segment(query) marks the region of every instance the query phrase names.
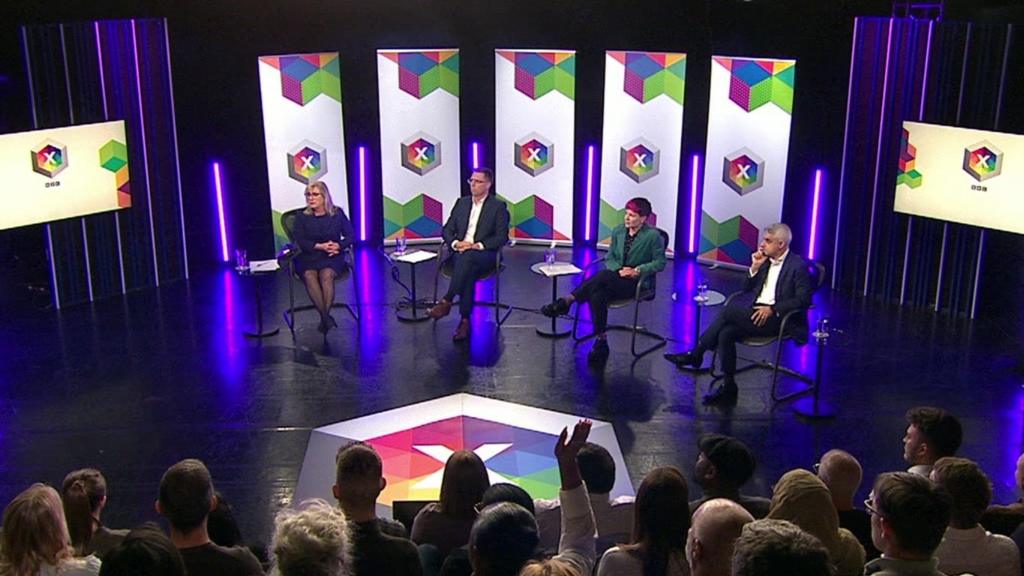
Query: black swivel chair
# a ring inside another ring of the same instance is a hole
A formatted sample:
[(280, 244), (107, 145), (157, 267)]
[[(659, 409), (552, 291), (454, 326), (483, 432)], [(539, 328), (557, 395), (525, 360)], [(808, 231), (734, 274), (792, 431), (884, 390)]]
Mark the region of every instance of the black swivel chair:
[[(282, 263), (287, 265), (290, 277), (303, 281), (297, 273), (294, 266), (294, 259), (301, 250), (294, 242), (294, 225), (297, 217), (305, 208), (297, 208), (286, 212), (281, 215), (280, 224), (293, 248), (282, 259)], [(316, 309), (312, 304), (295, 306), (294, 282), (289, 281), (289, 308), (284, 313), (284, 319), (294, 338), (294, 314), (298, 312)], [(347, 265), (345, 270), (336, 277), (336, 282), (354, 275), (355, 267), (354, 253), (351, 245), (345, 249), (342, 255)], [(332, 308), (345, 308), (354, 319), (358, 327), (359, 316), (358, 312), (359, 304), (359, 291), (357, 286), (354, 291), (355, 295), (355, 305), (336, 301), (332, 304)]]
[[(765, 360), (753, 361), (745, 358), (749, 363), (736, 369), (736, 373), (743, 372), (754, 369), (766, 369), (772, 371), (771, 397), (776, 402), (784, 401), (814, 390), (815, 382), (813, 377), (799, 372), (791, 368), (781, 365), (782, 344), (784, 340), (794, 340), (786, 334), (786, 326), (795, 320), (796, 315), (805, 315), (813, 305), (791, 311), (782, 317), (778, 333), (767, 336), (755, 336), (744, 338), (738, 341), (736, 345), (759, 348), (775, 344), (774, 361)], [(807, 384), (807, 386), (786, 394), (779, 395), (778, 391), (779, 373), (789, 375)], [(826, 278), (826, 270), (824, 265), (819, 262), (813, 262), (809, 270), (814, 292), (821, 288)], [(717, 347), (711, 362), (711, 373), (714, 381), (721, 379), (725, 374), (716, 373)], [(741, 290), (730, 294), (723, 305), (728, 306), (734, 299), (745, 293)], [(805, 345), (806, 341), (793, 341), (798, 345)]]
[[(609, 310), (622, 308), (632, 304), (634, 308), (632, 325), (608, 324), (607, 330), (627, 331), (631, 333), (631, 352), (636, 359), (640, 358), (666, 345), (667, 341), (666, 337), (642, 327), (638, 323), (640, 306), (641, 302), (654, 300), (656, 293), (656, 272), (642, 275), (637, 285), (635, 294), (628, 298), (618, 299), (609, 301)], [(581, 342), (596, 336), (594, 332), (581, 336), (578, 333), (580, 309), (580, 303), (577, 302), (573, 322), (572, 335), (577, 344)], [(637, 342), (639, 335), (650, 337), (656, 341), (650, 346), (638, 351)], [(669, 237), (667, 232), (659, 228), (657, 229), (663, 240), (665, 246), (669, 246)], [(588, 265), (587, 269), (606, 260), (605, 256)]]
[[(498, 327), (502, 326), (512, 311), (512, 306), (501, 301), (501, 274), (505, 268), (503, 261), (503, 247), (496, 250), (495, 266), (492, 270), (480, 277), (477, 281), (482, 281), (494, 277), (494, 301), (475, 301), (475, 305), (493, 307), (495, 311), (495, 321)], [(453, 249), (447, 244), (442, 241), (434, 281), (434, 294), (433, 301), (435, 305), (439, 301), (438, 292), (439, 278), (443, 276), (450, 280), (452, 276), (454, 263), (450, 258)]]

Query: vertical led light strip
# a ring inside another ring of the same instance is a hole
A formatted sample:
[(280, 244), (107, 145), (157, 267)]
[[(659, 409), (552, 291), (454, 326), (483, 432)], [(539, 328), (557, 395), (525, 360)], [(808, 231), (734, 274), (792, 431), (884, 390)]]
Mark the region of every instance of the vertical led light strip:
[(145, 119), (142, 96), (136, 26), (136, 21), (132, 18), (131, 23), (133, 50), (138, 101), (140, 130), (143, 153), (144, 172), (145, 176), (150, 229), (151, 235), (151, 245), (154, 268), (155, 285), (160, 286), (159, 271), (159, 264), (157, 259), (155, 231), (152, 206), (152, 195), (150, 183), (146, 137)]
[(170, 97), (172, 132), (174, 147), (174, 156), (177, 181), (179, 208), (179, 220), (181, 229), (182, 253), (184, 268), (184, 278), (189, 280), (189, 266), (184, 219), (184, 212), (180, 164), (180, 159), (176, 121), (176, 111), (170, 54), (169, 40), (167, 26), (167, 19), (163, 18), (162, 23), (164, 35), (167, 71), (168, 91)]
[(818, 168), (815, 173), (810, 228), (810, 236), (808, 254), (808, 259), (815, 260), (816, 249), (817, 227), (822, 176), (822, 169)]
[(223, 198), (222, 181), (219, 162), (213, 162), (213, 170), (218, 219), (221, 248), (222, 258), (222, 262), (228, 262), (229, 258), (226, 235), (226, 225)]
[(592, 144), (588, 146), (587, 157), (587, 172), (586, 195), (585, 240), (588, 244), (591, 240), (591, 232), (593, 216), (592, 212), (593, 194), (594, 164), (595, 146)]
[(471, 153), (472, 161), (472, 169), (475, 170), (480, 167), (479, 152), (479, 143), (473, 142), (471, 146), (472, 150), (472, 155)]
[(359, 167), (359, 185), (360, 207), (360, 240), (365, 243), (366, 239), (366, 185), (366, 147), (361, 145), (358, 149)]
[[(97, 51), (99, 79), (100, 79), (101, 95), (103, 106), (104, 116), (104, 120), (109, 120), (109, 114), (106, 91), (104, 67), (104, 60), (101, 40), (100, 25), (99, 21), (95, 21), (94, 27)], [(115, 211), (114, 216), (115, 230), (117, 242), (119, 273), (122, 294), (126, 294), (126, 286), (124, 266), (123, 249), (120, 221), (121, 211)]]
[(700, 156), (695, 153), (692, 158), (691, 173), (690, 219), (688, 235), (688, 254), (696, 254), (696, 246), (695, 241), (697, 225), (696, 222), (699, 174)]
[(871, 271), (871, 254), (874, 234), (878, 189), (881, 166), (882, 148), (886, 124), (886, 114), (887, 104), (893, 29), (896, 24), (895, 18), (890, 18), (889, 22), (885, 63), (883, 75), (883, 86), (877, 144), (876, 160), (874, 170), (874, 183), (873, 187), (866, 254), (866, 263), (862, 295), (866, 297), (869, 291)]
[(856, 63), (858, 44), (859, 19), (855, 18), (851, 53), (850, 70), (848, 81), (848, 88), (842, 159), (838, 192), (836, 206), (836, 222), (834, 230), (834, 239), (831, 281), (831, 289), (836, 289), (838, 275), (835, 271), (839, 264), (839, 252), (842, 217), (843, 195), (846, 178), (846, 167), (848, 139), (853, 91), (854, 87), (854, 71)]

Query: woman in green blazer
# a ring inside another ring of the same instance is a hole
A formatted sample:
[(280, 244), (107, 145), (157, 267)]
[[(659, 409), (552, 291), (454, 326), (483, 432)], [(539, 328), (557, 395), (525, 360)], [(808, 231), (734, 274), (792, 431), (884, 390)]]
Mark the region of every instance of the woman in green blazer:
[(650, 282), (649, 277), (665, 268), (665, 246), (661, 233), (655, 228), (646, 225), (646, 220), (653, 210), (648, 199), (637, 197), (626, 203), (624, 224), (616, 227), (611, 234), (611, 243), (605, 260), (606, 268), (585, 280), (569, 294), (541, 308), (541, 312), (547, 316), (554, 317), (567, 313), (573, 302), (589, 302), (593, 319), (596, 338), (589, 355), (606, 355), (609, 351), (606, 337), (608, 304), (611, 300), (631, 297), (635, 292), (638, 282)]

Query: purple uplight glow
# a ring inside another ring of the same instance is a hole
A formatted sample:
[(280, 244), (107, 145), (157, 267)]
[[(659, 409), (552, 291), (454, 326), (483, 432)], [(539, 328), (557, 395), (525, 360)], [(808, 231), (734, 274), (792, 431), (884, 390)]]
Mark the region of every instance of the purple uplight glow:
[(361, 145), (358, 149), (359, 167), (360, 223), (360, 241), (365, 242), (367, 237), (366, 228), (366, 147)]
[(222, 181), (219, 162), (213, 162), (213, 169), (214, 183), (216, 199), (222, 259), (223, 263), (229, 261), (226, 233), (226, 228), (223, 196)]
[(585, 241), (589, 243), (591, 240), (592, 218), (593, 189), (595, 145), (589, 145), (587, 149), (587, 173), (586, 196), (585, 237)]
[(472, 155), (472, 169), (475, 170), (480, 167), (479, 150), (479, 143), (474, 141), (471, 145)]
[(810, 229), (810, 234), (808, 256), (809, 260), (814, 260), (816, 252), (816, 246), (817, 228), (819, 208), (819, 203), (823, 170), (819, 168), (815, 173), (811, 216)]
[(696, 251), (696, 244), (695, 244), (697, 225), (696, 215), (697, 209), (698, 187), (698, 180), (700, 165), (700, 156), (696, 154), (692, 156), (691, 177), (690, 219), (689, 227), (688, 246), (688, 253), (693, 255)]

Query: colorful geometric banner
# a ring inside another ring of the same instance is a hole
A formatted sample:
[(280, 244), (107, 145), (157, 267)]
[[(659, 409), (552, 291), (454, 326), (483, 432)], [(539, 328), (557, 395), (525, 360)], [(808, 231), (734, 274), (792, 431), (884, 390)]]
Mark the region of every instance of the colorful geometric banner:
[(509, 206), (511, 218), (511, 237), (528, 241), (571, 243), (573, 216), (575, 51), (547, 51), (497, 50), (495, 54), (496, 68), (496, 190)]
[(459, 52), (455, 50), (378, 50), (378, 69), (382, 170), (384, 236), (387, 243), (403, 236), (410, 241), (439, 239), (446, 216), (459, 198), (461, 187), (459, 101)]
[(761, 229), (780, 220), (787, 167), (796, 61), (753, 58), (715, 57), (713, 58), (699, 253), (701, 259), (743, 267), (749, 266), (751, 254), (757, 249)]
[(623, 223), (626, 202), (633, 197), (646, 197), (652, 204), (653, 212), (647, 223), (664, 229), (670, 236), (668, 252), (672, 251), (675, 235), (675, 218), (679, 186), (686, 62), (686, 55), (681, 53), (607, 51), (606, 60), (605, 99), (598, 243), (607, 247), (612, 229)]
[(271, 206), (276, 248), (288, 242), (280, 223), (281, 213), (306, 205), (303, 195), (305, 187), (313, 181), (323, 181), (328, 185), (334, 204), (352, 216), (349, 210), (342, 114), (340, 73), (338, 54), (335, 52), (259, 57), (259, 69)]

